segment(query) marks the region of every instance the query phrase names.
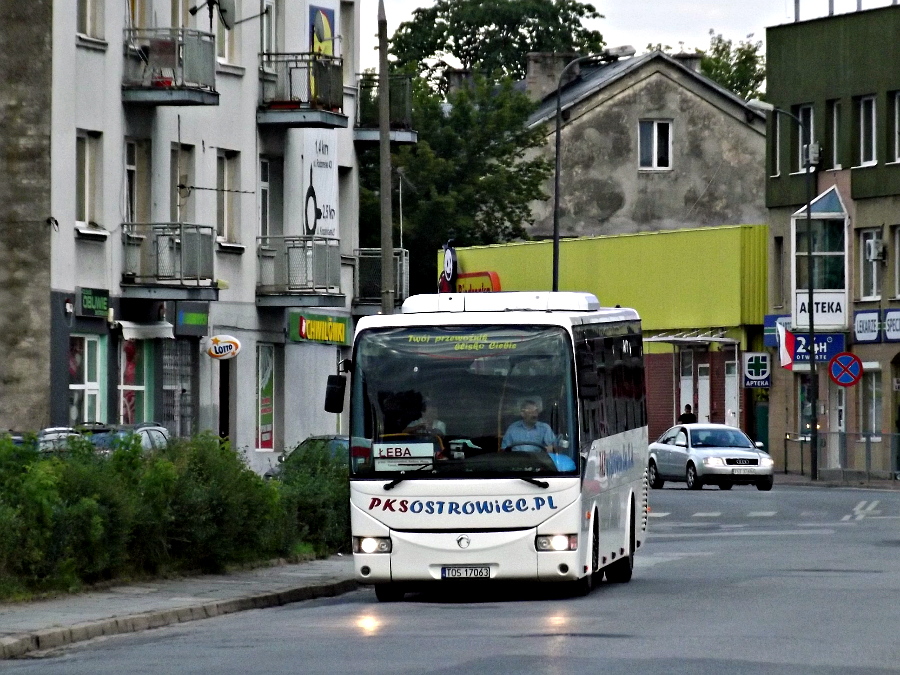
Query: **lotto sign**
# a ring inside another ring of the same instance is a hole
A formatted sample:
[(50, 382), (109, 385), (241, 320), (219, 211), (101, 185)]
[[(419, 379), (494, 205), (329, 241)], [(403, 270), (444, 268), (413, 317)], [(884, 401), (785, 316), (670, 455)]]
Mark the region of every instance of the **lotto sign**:
[(847, 352), (841, 352), (833, 357), (829, 363), (829, 375), (832, 381), (839, 386), (848, 387), (857, 384), (862, 377), (863, 367), (861, 360), (854, 354)]
[(743, 387), (747, 388), (767, 388), (771, 386), (771, 367), (770, 354), (765, 352), (746, 352), (742, 355), (744, 379)]
[(241, 344), (237, 338), (227, 335), (216, 335), (209, 338), (207, 342), (206, 351), (207, 355), (217, 360), (227, 360), (233, 358), (240, 352)]

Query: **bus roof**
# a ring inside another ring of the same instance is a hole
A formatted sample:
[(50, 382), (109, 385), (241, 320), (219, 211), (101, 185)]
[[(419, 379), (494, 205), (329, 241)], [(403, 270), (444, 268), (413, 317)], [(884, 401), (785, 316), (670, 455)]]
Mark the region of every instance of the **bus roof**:
[(596, 311), (602, 307), (595, 295), (585, 292), (555, 292), (538, 291), (532, 292), (460, 293), (421, 294), (408, 297), (402, 305), (402, 314), (430, 312), (464, 312), (529, 311)]

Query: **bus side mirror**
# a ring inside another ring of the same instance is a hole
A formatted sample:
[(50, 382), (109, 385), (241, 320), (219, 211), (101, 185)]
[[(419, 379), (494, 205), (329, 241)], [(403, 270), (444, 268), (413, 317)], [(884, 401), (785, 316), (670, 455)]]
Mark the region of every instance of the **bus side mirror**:
[(346, 387), (346, 378), (342, 375), (330, 375), (327, 380), (324, 410), (327, 412), (332, 413), (343, 413), (345, 391)]

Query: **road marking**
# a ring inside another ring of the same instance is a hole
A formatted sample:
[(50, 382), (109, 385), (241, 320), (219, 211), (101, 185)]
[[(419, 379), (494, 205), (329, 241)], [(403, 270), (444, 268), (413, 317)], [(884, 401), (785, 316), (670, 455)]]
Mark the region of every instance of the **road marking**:
[(847, 521), (853, 519), (858, 521), (870, 516), (879, 516), (882, 512), (879, 510), (875, 510), (879, 503), (879, 500), (874, 500), (871, 502), (864, 500), (858, 503), (853, 509), (852, 513), (844, 516), (841, 521)]
[(693, 514), (693, 517), (718, 517), (722, 515), (721, 512), (698, 512)]
[(758, 511), (754, 512), (749, 512), (746, 517), (771, 517), (776, 515), (778, 513), (775, 511)]
[(715, 532), (689, 533), (682, 534), (668, 533), (648, 533), (648, 538), (653, 539), (679, 539), (709, 537), (740, 536), (776, 536), (811, 535), (834, 534), (835, 531), (830, 529), (823, 529), (819, 530), (795, 530), (773, 531), (733, 530), (728, 530)]
[(652, 518), (662, 518), (667, 516), (671, 514), (668, 512), (658, 512), (652, 511), (648, 513), (648, 516)]

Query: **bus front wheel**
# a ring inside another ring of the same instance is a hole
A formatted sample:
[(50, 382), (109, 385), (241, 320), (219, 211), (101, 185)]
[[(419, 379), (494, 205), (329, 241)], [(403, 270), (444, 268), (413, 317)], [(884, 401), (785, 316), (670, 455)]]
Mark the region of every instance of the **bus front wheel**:
[(397, 602), (403, 600), (405, 592), (398, 584), (386, 583), (384, 584), (377, 584), (375, 587), (376, 598), (381, 602)]

